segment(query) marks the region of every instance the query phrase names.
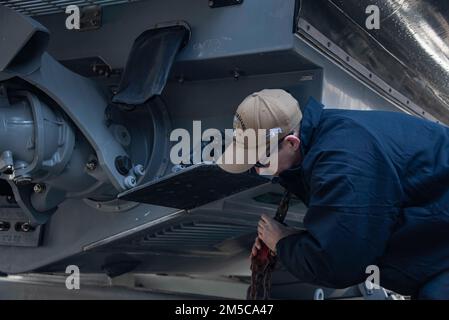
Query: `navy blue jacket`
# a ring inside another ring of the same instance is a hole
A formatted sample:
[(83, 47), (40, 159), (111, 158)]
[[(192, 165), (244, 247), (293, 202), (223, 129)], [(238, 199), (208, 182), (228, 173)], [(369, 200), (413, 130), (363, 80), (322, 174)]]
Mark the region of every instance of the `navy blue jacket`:
[(366, 111), (327, 109), (311, 98), (304, 108), (300, 131), (302, 164), (280, 174), (280, 183), (299, 197), (309, 207), (303, 223), (308, 231), (279, 240), (276, 249), (283, 265), (294, 275), (302, 281), (334, 288), (341, 288), (364, 282), (369, 274), (365, 273), (367, 265), (377, 265), (380, 269), (380, 285), (399, 293), (424, 298), (449, 298), (449, 129), (444, 126), (401, 113), (378, 111)]

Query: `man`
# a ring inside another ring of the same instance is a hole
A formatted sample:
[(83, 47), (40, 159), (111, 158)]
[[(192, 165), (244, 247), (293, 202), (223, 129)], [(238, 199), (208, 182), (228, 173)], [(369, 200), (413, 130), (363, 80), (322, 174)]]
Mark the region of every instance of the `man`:
[[(311, 98), (301, 113), (298, 102), (284, 90), (264, 90), (247, 97), (238, 108), (234, 128), (270, 129), (277, 128), (279, 133), (279, 145), (277, 171), (273, 174), (279, 177), (280, 184), (300, 198), (308, 208), (304, 221), (305, 231), (299, 232), (278, 223), (264, 214), (258, 224), (258, 235), (252, 251), (254, 256), (260, 248), (261, 240), (277, 255), (284, 266), (299, 279), (306, 282), (333, 288), (343, 288), (366, 281), (366, 268), (371, 265), (380, 267), (380, 285), (401, 294), (423, 299), (449, 299), (449, 128), (426, 120), (400, 113), (391, 112), (327, 109)], [(222, 169), (235, 173), (248, 170), (253, 164), (242, 165), (221, 164)], [(256, 169), (258, 173), (268, 164), (257, 163)]]

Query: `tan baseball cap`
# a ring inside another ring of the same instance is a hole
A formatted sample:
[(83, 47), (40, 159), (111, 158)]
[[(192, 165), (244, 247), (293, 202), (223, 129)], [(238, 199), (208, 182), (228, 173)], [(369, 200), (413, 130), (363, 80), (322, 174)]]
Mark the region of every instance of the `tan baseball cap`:
[[(266, 89), (259, 92), (254, 93), (247, 97), (239, 106), (235, 114), (233, 123), (234, 135), (233, 139), (227, 139), (233, 142), (227, 146), (222, 156), (217, 160), (217, 164), (224, 170), (231, 173), (242, 173), (252, 168), (266, 153), (267, 140), (259, 139), (254, 142), (249, 139), (244, 139), (245, 134), (251, 129), (257, 132), (267, 132), (266, 139), (275, 134), (279, 140), (290, 134), (294, 129), (298, 128), (302, 118), (302, 114), (300, 110), (298, 101), (291, 95), (285, 91), (280, 89)], [(244, 153), (244, 159), (235, 160), (238, 152)], [(251, 151), (256, 157), (248, 156)], [(263, 131), (259, 131), (259, 129), (266, 129)], [(265, 148), (259, 147), (261, 144)]]

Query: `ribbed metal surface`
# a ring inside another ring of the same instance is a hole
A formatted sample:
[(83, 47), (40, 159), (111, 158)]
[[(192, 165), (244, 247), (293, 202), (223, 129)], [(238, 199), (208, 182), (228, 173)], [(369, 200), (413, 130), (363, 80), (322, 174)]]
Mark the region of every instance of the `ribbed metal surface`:
[(76, 5), (81, 7), (85, 6), (94, 5), (99, 5), (104, 6), (124, 3), (135, 2), (140, 0), (53, 0), (7, 0), (0, 0), (0, 5), (4, 5), (24, 14), (31, 16), (35, 16), (65, 12), (66, 7), (70, 5)]
[[(362, 65), (418, 106), (439, 120), (449, 125), (449, 41), (449, 1), (435, 0), (301, 0), (301, 6), (300, 17), (307, 22)], [(365, 12), (368, 5), (376, 5), (380, 12), (380, 30), (367, 30), (366, 21), (369, 15)]]
[(152, 234), (147, 235), (135, 242), (134, 245), (149, 247), (166, 247), (179, 249), (200, 250), (209, 250), (214, 249), (215, 246), (226, 240), (232, 239), (249, 233), (254, 232), (254, 227), (216, 223), (196, 222), (191, 222), (189, 223), (184, 223), (164, 229)]

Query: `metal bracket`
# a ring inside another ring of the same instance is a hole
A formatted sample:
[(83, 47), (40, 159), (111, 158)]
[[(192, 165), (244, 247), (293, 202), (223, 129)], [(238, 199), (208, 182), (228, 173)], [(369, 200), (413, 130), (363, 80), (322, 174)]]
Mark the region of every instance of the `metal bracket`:
[(229, 6), (240, 5), (242, 4), (244, 0), (210, 0), (209, 3), (209, 7), (212, 8), (216, 8)]
[(21, 208), (16, 205), (6, 203), (6, 201), (0, 200), (0, 246), (30, 247), (36, 247), (40, 245), (42, 237), (43, 226), (37, 226), (33, 227), (28, 224), (28, 219), (24, 214)]
[[(107, 98), (101, 90), (90, 80), (73, 73), (66, 69), (53, 58), (49, 54), (45, 53), (42, 58), (42, 64), (40, 69), (36, 72), (30, 75), (18, 75), (19, 77), (42, 90), (49, 96), (56, 101), (85, 136), (94, 148), (97, 153), (99, 164), (106, 172), (109, 179), (117, 190), (124, 190), (128, 189), (124, 183), (124, 178), (116, 169), (114, 163), (114, 159), (118, 156), (127, 154), (121, 145), (114, 139), (112, 134), (103, 123), (104, 119), (104, 111), (107, 105)], [(64, 86), (60, 86), (56, 79), (64, 79)], [(71, 91), (66, 89), (71, 87)]]
[(56, 207), (44, 212), (37, 211), (33, 206), (31, 202), (31, 196), (34, 192), (32, 184), (18, 186), (13, 181), (7, 181), (10, 185), (14, 195), (14, 197), (26, 216), (27, 221), (32, 227), (36, 228), (40, 225), (45, 224), (57, 209)]
[[(115, 169), (114, 160), (117, 156), (128, 155), (121, 145), (114, 138), (112, 134), (104, 124), (104, 112), (108, 104), (108, 95), (97, 83), (69, 71), (45, 51), (48, 35), (48, 31), (41, 26), (36, 27), (37, 22), (23, 16), (12, 10), (6, 10), (0, 5), (0, 13), (4, 15), (3, 19), (8, 18), (7, 21), (17, 21), (25, 26), (28, 32), (19, 34), (24, 47), (29, 43), (29, 36), (40, 35), (41, 44), (40, 49), (35, 55), (30, 55), (28, 60), (34, 60), (27, 63), (14, 64), (12, 69), (8, 59), (0, 60), (0, 71), (5, 65), (9, 74), (22, 79), (44, 93), (50, 98), (54, 100), (79, 129), (96, 151), (99, 164), (105, 172), (107, 177), (118, 191), (123, 191), (128, 189), (125, 185), (123, 176)], [(7, 39), (15, 39), (6, 37), (7, 33), (13, 31), (16, 24), (5, 24), (2, 19), (0, 25), (5, 27), (0, 29), (0, 40), (3, 35)], [(10, 56), (14, 57), (20, 51), (18, 46), (13, 45)], [(59, 79), (64, 79), (63, 86)], [(6, 42), (0, 41), (0, 45)]]

